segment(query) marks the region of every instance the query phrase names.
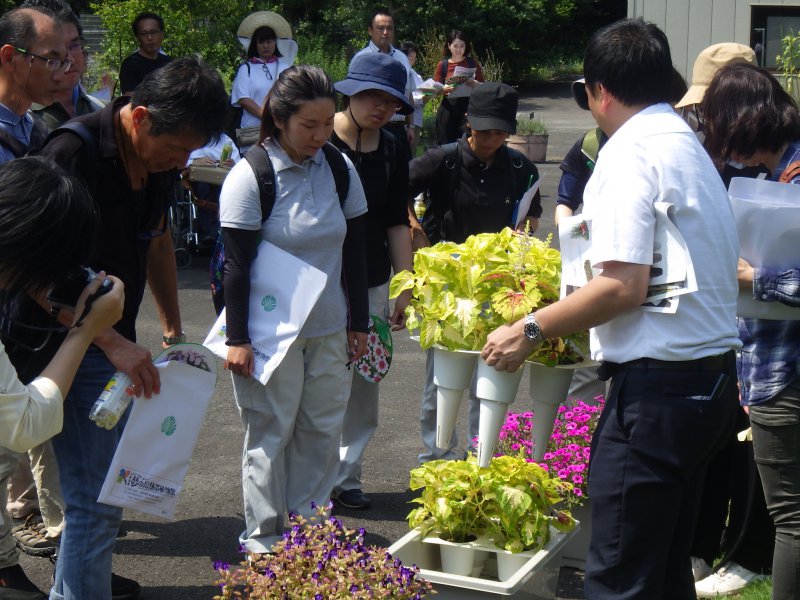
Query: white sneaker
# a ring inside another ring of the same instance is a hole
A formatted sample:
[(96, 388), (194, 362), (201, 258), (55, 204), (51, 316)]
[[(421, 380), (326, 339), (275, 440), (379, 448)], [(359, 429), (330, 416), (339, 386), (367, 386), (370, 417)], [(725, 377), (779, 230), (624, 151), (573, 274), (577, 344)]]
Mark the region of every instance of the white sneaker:
[(712, 567), (702, 558), (691, 556), (691, 562), (694, 581), (697, 582), (702, 580), (712, 574)]
[(699, 581), (695, 585), (696, 591), (698, 598), (714, 598), (733, 594), (739, 592), (751, 582), (767, 578), (766, 576), (751, 571), (735, 563), (731, 562), (723, 566), (715, 573)]

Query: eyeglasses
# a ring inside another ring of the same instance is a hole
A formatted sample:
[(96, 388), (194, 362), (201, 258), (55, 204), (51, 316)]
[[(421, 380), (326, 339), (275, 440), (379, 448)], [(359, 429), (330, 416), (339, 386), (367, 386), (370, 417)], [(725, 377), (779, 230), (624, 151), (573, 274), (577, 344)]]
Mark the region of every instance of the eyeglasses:
[(374, 90), (366, 90), (358, 95), (373, 103), (377, 107), (386, 107), (395, 110), (401, 108), (402, 104), (395, 98), (387, 94)]
[(374, 29), (381, 32), (390, 32), (394, 31), (394, 26), (375, 26)]
[(85, 43), (81, 41), (82, 42), (75, 42), (70, 44), (66, 47), (68, 53), (75, 53), (85, 51), (86, 47)]
[(164, 31), (160, 30), (150, 30), (146, 31), (142, 31), (138, 32), (137, 36), (144, 38), (150, 37), (154, 37), (162, 33)]
[(16, 51), (22, 54), (30, 56), (44, 61), (45, 67), (48, 71), (55, 72), (59, 70), (67, 71), (73, 64), (72, 60), (68, 59), (47, 58), (20, 48), (15, 48)]

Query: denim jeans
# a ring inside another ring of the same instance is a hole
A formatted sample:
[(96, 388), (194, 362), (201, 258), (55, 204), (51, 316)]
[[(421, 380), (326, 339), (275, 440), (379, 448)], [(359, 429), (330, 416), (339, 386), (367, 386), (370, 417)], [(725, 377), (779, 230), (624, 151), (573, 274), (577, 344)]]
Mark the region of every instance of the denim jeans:
[(758, 466), (768, 509), (775, 525), (775, 548), (773, 556), (773, 600), (800, 600), (800, 383), (796, 379), (790, 386), (765, 403), (749, 407), (755, 459)]
[(50, 594), (50, 600), (109, 600), (111, 595), (112, 552), (122, 516), (122, 509), (96, 502), (116, 449), (124, 424), (125, 418), (113, 430), (104, 430), (89, 419), (90, 410), (115, 370), (104, 354), (95, 347), (91, 347), (83, 360), (64, 404), (64, 423), (62, 432), (53, 439), (60, 475), (60, 480), (66, 507), (64, 529), (56, 566), (55, 583)]

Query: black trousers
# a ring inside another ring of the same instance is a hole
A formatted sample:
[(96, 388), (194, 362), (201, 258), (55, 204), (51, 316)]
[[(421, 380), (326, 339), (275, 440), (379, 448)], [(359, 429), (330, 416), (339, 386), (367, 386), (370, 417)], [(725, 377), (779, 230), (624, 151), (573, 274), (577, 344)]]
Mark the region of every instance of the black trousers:
[(466, 124), (466, 114), (469, 103), (469, 98), (461, 98), (451, 99), (448, 97), (444, 97), (437, 111), (435, 124), (437, 143), (442, 145), (456, 141), (464, 135)]
[(736, 373), (733, 352), (729, 352), (716, 368), (704, 368), (702, 362), (682, 363), (678, 369), (651, 368), (639, 366), (620, 369), (614, 374), (606, 405), (593, 438), (589, 478), (593, 528), (585, 575), (586, 600), (696, 600), (689, 556), (699, 500), (708, 464), (731, 434), (737, 407)]

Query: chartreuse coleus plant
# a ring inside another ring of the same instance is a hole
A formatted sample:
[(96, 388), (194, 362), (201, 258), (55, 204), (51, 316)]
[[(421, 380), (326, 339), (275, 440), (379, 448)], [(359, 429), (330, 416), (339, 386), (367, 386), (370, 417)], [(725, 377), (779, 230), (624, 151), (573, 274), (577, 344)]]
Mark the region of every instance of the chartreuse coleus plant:
[(550, 476), (543, 468), (520, 457), (503, 456), (493, 459), (487, 468), (480, 468), (474, 455), (463, 461), (430, 461), (412, 470), (410, 484), (412, 490), (422, 490), (421, 495), (411, 501), (420, 505), (411, 511), (407, 517), (410, 527), (420, 527), (422, 538), (434, 532), (444, 539), (458, 542), (469, 541), (473, 536), (488, 535), (498, 547), (514, 553), (540, 549), (550, 540), (550, 526), (562, 532), (572, 529), (576, 523), (569, 513), (555, 508), (572, 485)]
[[(405, 290), (412, 290), (412, 300), (406, 311), (408, 330), (418, 330), (422, 349), (438, 345), (450, 350), (478, 350), (482, 348), (489, 333), (501, 325), (516, 321), (532, 311), (558, 301), (560, 284), (560, 253), (550, 246), (552, 235), (543, 240), (504, 228), (500, 233), (471, 235), (463, 244), (444, 242), (417, 251), (414, 260), (414, 272), (402, 271), (394, 276), (390, 285), (390, 297), (396, 297)], [(550, 366), (580, 362), (588, 350), (588, 333), (583, 332), (566, 337), (547, 340), (528, 359)]]

